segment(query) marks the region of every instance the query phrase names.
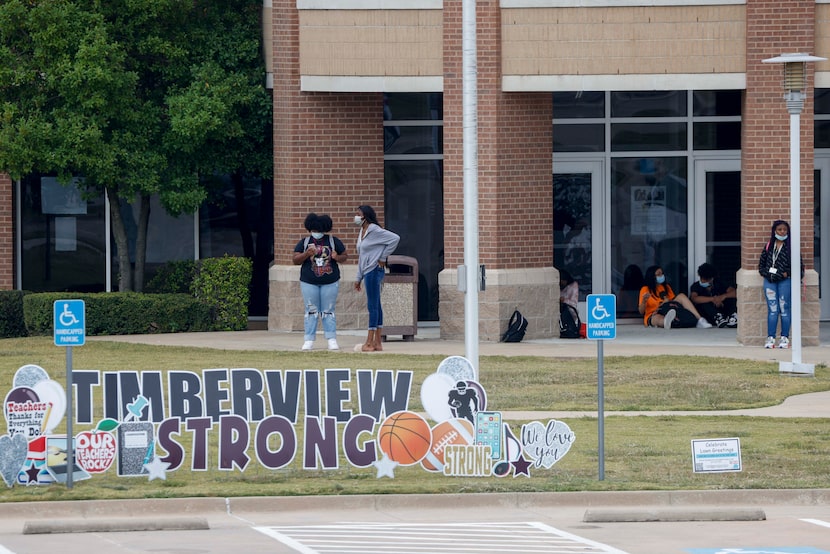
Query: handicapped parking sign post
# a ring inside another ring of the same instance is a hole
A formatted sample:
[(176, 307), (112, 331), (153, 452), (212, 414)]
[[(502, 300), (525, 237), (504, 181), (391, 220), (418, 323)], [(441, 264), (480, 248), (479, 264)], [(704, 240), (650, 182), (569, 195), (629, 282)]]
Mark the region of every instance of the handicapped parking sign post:
[(83, 300), (56, 300), (53, 306), (53, 320), (54, 342), (56, 346), (66, 346), (66, 389), (68, 413), (67, 422), (67, 445), (66, 449), (67, 459), (66, 486), (71, 489), (73, 485), (73, 472), (70, 468), (74, 467), (73, 435), (72, 428), (73, 413), (72, 376), (72, 347), (85, 345), (85, 304)]
[(604, 480), (604, 365), (603, 342), (607, 340), (612, 340), (616, 338), (616, 296), (612, 294), (591, 294), (587, 296), (586, 319), (586, 338), (597, 341), (598, 375), (598, 434), (599, 480)]

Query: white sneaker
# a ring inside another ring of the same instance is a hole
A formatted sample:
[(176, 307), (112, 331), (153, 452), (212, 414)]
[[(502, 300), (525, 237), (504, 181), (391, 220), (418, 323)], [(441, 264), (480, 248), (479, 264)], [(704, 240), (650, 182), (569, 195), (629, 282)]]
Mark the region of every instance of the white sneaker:
[(781, 336), (779, 341), (778, 348), (781, 349), (788, 349), (789, 347), (789, 341), (788, 337), (784, 336)]
[(768, 349), (772, 349), (775, 348), (775, 338), (772, 336), (768, 336), (765, 343), (764, 348)]
[(708, 322), (705, 318), (701, 317), (698, 321), (696, 327), (699, 328), (711, 328), (712, 324)]
[(664, 317), (664, 324), (663, 322), (664, 329), (670, 329), (673, 321), (676, 317), (676, 309), (670, 309)]
[(301, 350), (304, 351), (308, 351), (312, 350), (314, 342), (315, 341), (305, 341), (302, 346)]
[(729, 328), (736, 328), (738, 325), (738, 318), (737, 313), (733, 313), (729, 318), (726, 326)]
[(328, 339), (328, 350), (336, 351), (341, 349), (340, 348), (335, 338), (330, 338), (332, 339)]

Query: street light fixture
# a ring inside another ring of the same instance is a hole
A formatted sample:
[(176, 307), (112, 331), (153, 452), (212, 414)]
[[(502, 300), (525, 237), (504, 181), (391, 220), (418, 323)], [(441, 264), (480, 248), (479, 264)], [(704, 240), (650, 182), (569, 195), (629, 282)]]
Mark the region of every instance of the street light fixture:
[(790, 224), (791, 264), (792, 272), (799, 276), (799, 280), (791, 277), (793, 284), (791, 295), (791, 313), (792, 317), (791, 336), (792, 362), (780, 362), (779, 373), (814, 375), (814, 365), (802, 363), (801, 302), (801, 250), (800, 246), (801, 232), (800, 195), (800, 117), (804, 104), (807, 85), (806, 78), (806, 63), (811, 62), (827, 61), (826, 58), (797, 53), (788, 53), (777, 57), (761, 60), (765, 63), (776, 63), (784, 65), (784, 83), (786, 107), (790, 115)]

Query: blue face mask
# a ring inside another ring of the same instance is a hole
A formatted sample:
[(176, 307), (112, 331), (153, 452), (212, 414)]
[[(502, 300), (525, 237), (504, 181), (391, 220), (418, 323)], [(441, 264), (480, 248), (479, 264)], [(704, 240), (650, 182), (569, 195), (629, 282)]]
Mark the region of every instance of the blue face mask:
[(664, 284), (666, 280), (666, 277), (663, 275), (659, 276), (657, 276), (656, 279), (657, 284)]
[(316, 232), (312, 232), (311, 234), (314, 239), (318, 240), (323, 238), (324, 234), (325, 233)]
[(776, 234), (775, 237), (777, 240), (781, 241), (785, 241), (788, 237), (788, 235), (780, 235)]
[(702, 281), (699, 283), (701, 287), (707, 288), (711, 286), (711, 283), (709, 282), (702, 282)]

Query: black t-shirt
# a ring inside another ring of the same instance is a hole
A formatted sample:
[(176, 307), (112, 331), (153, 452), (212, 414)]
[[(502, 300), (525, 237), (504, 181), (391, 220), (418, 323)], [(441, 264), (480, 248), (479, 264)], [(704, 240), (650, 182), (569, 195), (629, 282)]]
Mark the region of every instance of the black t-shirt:
[(336, 253), (341, 254), (345, 251), (345, 245), (336, 237), (325, 235), (320, 239), (315, 239), (310, 236), (299, 241), (295, 247), (294, 252), (304, 252), (310, 244), (315, 244), (318, 250), (316, 255), (303, 261), (300, 272), (300, 281), (316, 285), (325, 285), (340, 281), (340, 271), (337, 262), (331, 258), (331, 243), (333, 242)]

